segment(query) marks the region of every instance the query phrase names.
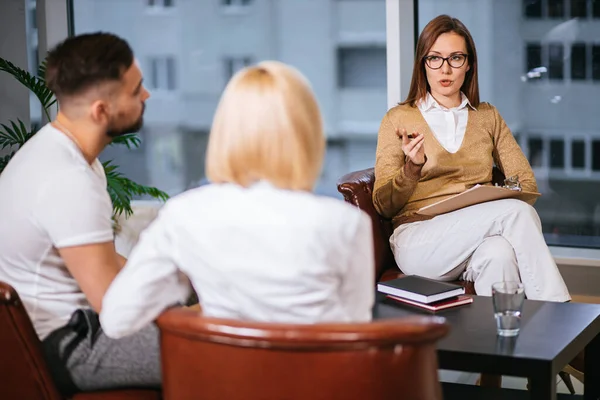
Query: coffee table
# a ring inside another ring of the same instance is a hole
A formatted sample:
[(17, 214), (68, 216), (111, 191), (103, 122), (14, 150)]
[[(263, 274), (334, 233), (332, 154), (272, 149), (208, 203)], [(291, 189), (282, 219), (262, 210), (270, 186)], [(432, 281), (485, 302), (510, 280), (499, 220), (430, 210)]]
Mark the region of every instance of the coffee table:
[(585, 371), (584, 400), (600, 399), (600, 305), (576, 303), (560, 303), (525, 300), (520, 334), (514, 338), (497, 337), (491, 297), (475, 296), (472, 304), (438, 312), (434, 314), (387, 299), (382, 294), (378, 293), (373, 312), (373, 319), (397, 318), (416, 314), (442, 316), (451, 324), (451, 332), (438, 343), (438, 353), (439, 367), (443, 369), (496, 374), (530, 378), (530, 398), (537, 400), (556, 400), (556, 376), (573, 357), (585, 348)]

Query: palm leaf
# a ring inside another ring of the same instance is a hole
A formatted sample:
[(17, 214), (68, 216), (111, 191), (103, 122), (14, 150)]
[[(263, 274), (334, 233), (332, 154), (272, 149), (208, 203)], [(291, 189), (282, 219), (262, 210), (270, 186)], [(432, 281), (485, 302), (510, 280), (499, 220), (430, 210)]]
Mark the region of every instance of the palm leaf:
[(112, 159), (103, 163), (107, 179), (107, 189), (113, 203), (113, 212), (116, 217), (124, 213), (128, 218), (133, 212), (130, 203), (133, 196), (149, 195), (164, 202), (169, 198), (167, 194), (155, 188), (137, 184), (126, 177), (119, 171), (117, 166), (112, 163)]
[[(9, 73), (32, 92), (34, 93), (41, 103), (48, 119), (51, 119), (48, 110), (55, 102), (53, 92), (47, 87), (44, 79), (32, 75), (27, 71), (16, 66), (11, 62), (0, 57), (0, 70)], [(43, 67), (44, 71), (45, 67)]]
[(0, 149), (9, 148), (13, 146), (21, 147), (23, 145), (37, 132), (36, 126), (29, 130), (26, 128), (24, 123), (18, 118), (18, 124), (10, 120), (10, 127), (4, 124), (0, 124), (0, 126), (4, 129), (0, 131)]
[(46, 74), (47, 64), (46, 60), (43, 60), (38, 67), (38, 71), (37, 74), (38, 78), (44, 81), (44, 83), (46, 83), (45, 76)]
[(139, 136), (134, 133), (130, 133), (132, 134), (127, 134), (115, 137), (112, 141), (111, 144), (125, 145), (128, 149), (137, 148), (141, 144), (141, 140)]
[[(37, 76), (39, 80), (43, 81), (45, 86), (47, 86), (46, 83), (46, 79), (47, 61), (43, 60), (38, 67), (38, 69)], [(57, 102), (57, 98), (54, 98), (47, 106), (47, 108), (49, 108)]]
[(8, 163), (15, 153), (15, 151), (1, 157), (0, 158), (0, 175)]

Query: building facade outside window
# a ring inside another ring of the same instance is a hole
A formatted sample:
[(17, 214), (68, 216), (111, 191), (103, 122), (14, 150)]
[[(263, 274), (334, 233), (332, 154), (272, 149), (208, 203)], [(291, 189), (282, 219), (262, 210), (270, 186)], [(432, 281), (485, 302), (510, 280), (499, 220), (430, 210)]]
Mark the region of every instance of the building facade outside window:
[(547, 242), (552, 245), (600, 247), (600, 197), (595, 193), (600, 193), (600, 117), (597, 111), (597, 99), (600, 95), (600, 20), (598, 16), (599, 0), (506, 0), (447, 2), (436, 0), (418, 0), (419, 31), (431, 19), (440, 14), (447, 13), (461, 19), (472, 33), (478, 49), (481, 98), (496, 106), (513, 132), (534, 170), (542, 196), (535, 206), (541, 218)]
[[(385, 0), (357, 0), (340, 2), (336, 0), (162, 0), (128, 1), (72, 0), (74, 28), (76, 34), (101, 30), (115, 33), (128, 40), (140, 62), (151, 97), (147, 102), (144, 131), (140, 134), (144, 148), (133, 153), (117, 147), (109, 147), (101, 157), (116, 159), (125, 174), (140, 182), (158, 187), (173, 195), (206, 182), (204, 171), (204, 155), (212, 117), (225, 84), (240, 68), (264, 60), (279, 60), (295, 66), (305, 74), (312, 83), (322, 110), (328, 142), (327, 154), (317, 192), (324, 195), (342, 197), (337, 193), (336, 183), (339, 177), (349, 171), (374, 166), (376, 136), (381, 118), (386, 110), (386, 59)], [(173, 12), (143, 12), (148, 7), (173, 8)]]

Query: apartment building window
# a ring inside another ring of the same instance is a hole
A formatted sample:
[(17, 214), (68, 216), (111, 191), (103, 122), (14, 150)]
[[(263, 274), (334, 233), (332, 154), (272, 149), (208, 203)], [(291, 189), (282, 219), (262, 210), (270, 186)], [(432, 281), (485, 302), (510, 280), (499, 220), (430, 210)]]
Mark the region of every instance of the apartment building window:
[(248, 56), (243, 57), (226, 57), (224, 61), (225, 77), (225, 84), (240, 70), (247, 66), (252, 65), (252, 58)]
[(585, 142), (580, 140), (574, 140), (571, 144), (571, 164), (572, 168), (576, 168), (581, 169), (585, 168)]
[(239, 6), (248, 6), (253, 1), (251, 0), (221, 0), (221, 4), (224, 6), (230, 6), (234, 7)]
[(591, 6), (592, 16), (595, 18), (600, 18), (600, 0), (523, 0), (523, 11), (526, 18), (532, 19), (545, 17), (546, 18), (556, 18), (558, 19), (567, 17), (567, 10), (569, 18), (588, 18), (588, 5), (591, 1)]
[(530, 137), (529, 139), (528, 137), (529, 159), (530, 163), (532, 167), (543, 167), (542, 155), (543, 157), (543, 142), (541, 138)]
[(564, 140), (558, 139), (550, 140), (549, 164), (551, 168), (558, 168), (563, 169), (565, 165), (564, 158), (565, 160), (564, 153)]
[(586, 18), (588, 14), (587, 11), (587, 6), (588, 0), (570, 0), (570, 17), (573, 18)]
[(571, 49), (571, 80), (585, 80), (587, 77), (586, 71), (587, 69), (587, 60), (586, 53), (587, 47), (585, 43), (579, 43), (581, 42), (572, 44)]
[(542, 67), (542, 48), (541, 44), (528, 43), (526, 46), (526, 72), (529, 79), (538, 79), (542, 77), (541, 73), (536, 71)]
[(600, 18), (600, 0), (592, 0), (592, 17), (595, 18)]
[(561, 18), (565, 17), (565, 13), (564, 0), (547, 0), (548, 4), (547, 3), (548, 11), (548, 17), (551, 18)]
[(172, 91), (176, 90), (176, 73), (175, 58), (168, 56), (163, 57), (152, 57), (149, 59), (150, 75), (149, 89), (165, 91)]
[(549, 75), (549, 79), (554, 80), (563, 80), (564, 62), (564, 52), (562, 43), (551, 43), (548, 45), (549, 65), (548, 73)]
[(542, 0), (525, 0), (523, 1), (524, 5), (524, 9), (525, 15), (528, 18), (541, 18), (542, 16)]
[(386, 51), (385, 47), (343, 47), (338, 49), (337, 57), (338, 61), (338, 87), (343, 88), (386, 88), (387, 77), (386, 72)]
[(592, 48), (592, 79), (596, 81), (600, 81), (600, 45), (593, 45)]
[(174, 5), (174, 0), (147, 0), (147, 3), (148, 7), (173, 7)]
[(592, 170), (595, 171), (600, 171), (600, 141), (598, 140), (593, 140), (592, 143)]

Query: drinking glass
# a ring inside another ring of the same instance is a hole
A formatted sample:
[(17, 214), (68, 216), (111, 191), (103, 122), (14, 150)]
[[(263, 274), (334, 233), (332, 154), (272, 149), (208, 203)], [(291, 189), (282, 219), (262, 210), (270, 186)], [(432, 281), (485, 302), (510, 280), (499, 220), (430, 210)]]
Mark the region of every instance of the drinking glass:
[(525, 296), (523, 284), (519, 282), (505, 281), (492, 284), (492, 295), (494, 310), (494, 314), (497, 325), (497, 334), (500, 336), (510, 337), (519, 335), (521, 320), (521, 314)]

